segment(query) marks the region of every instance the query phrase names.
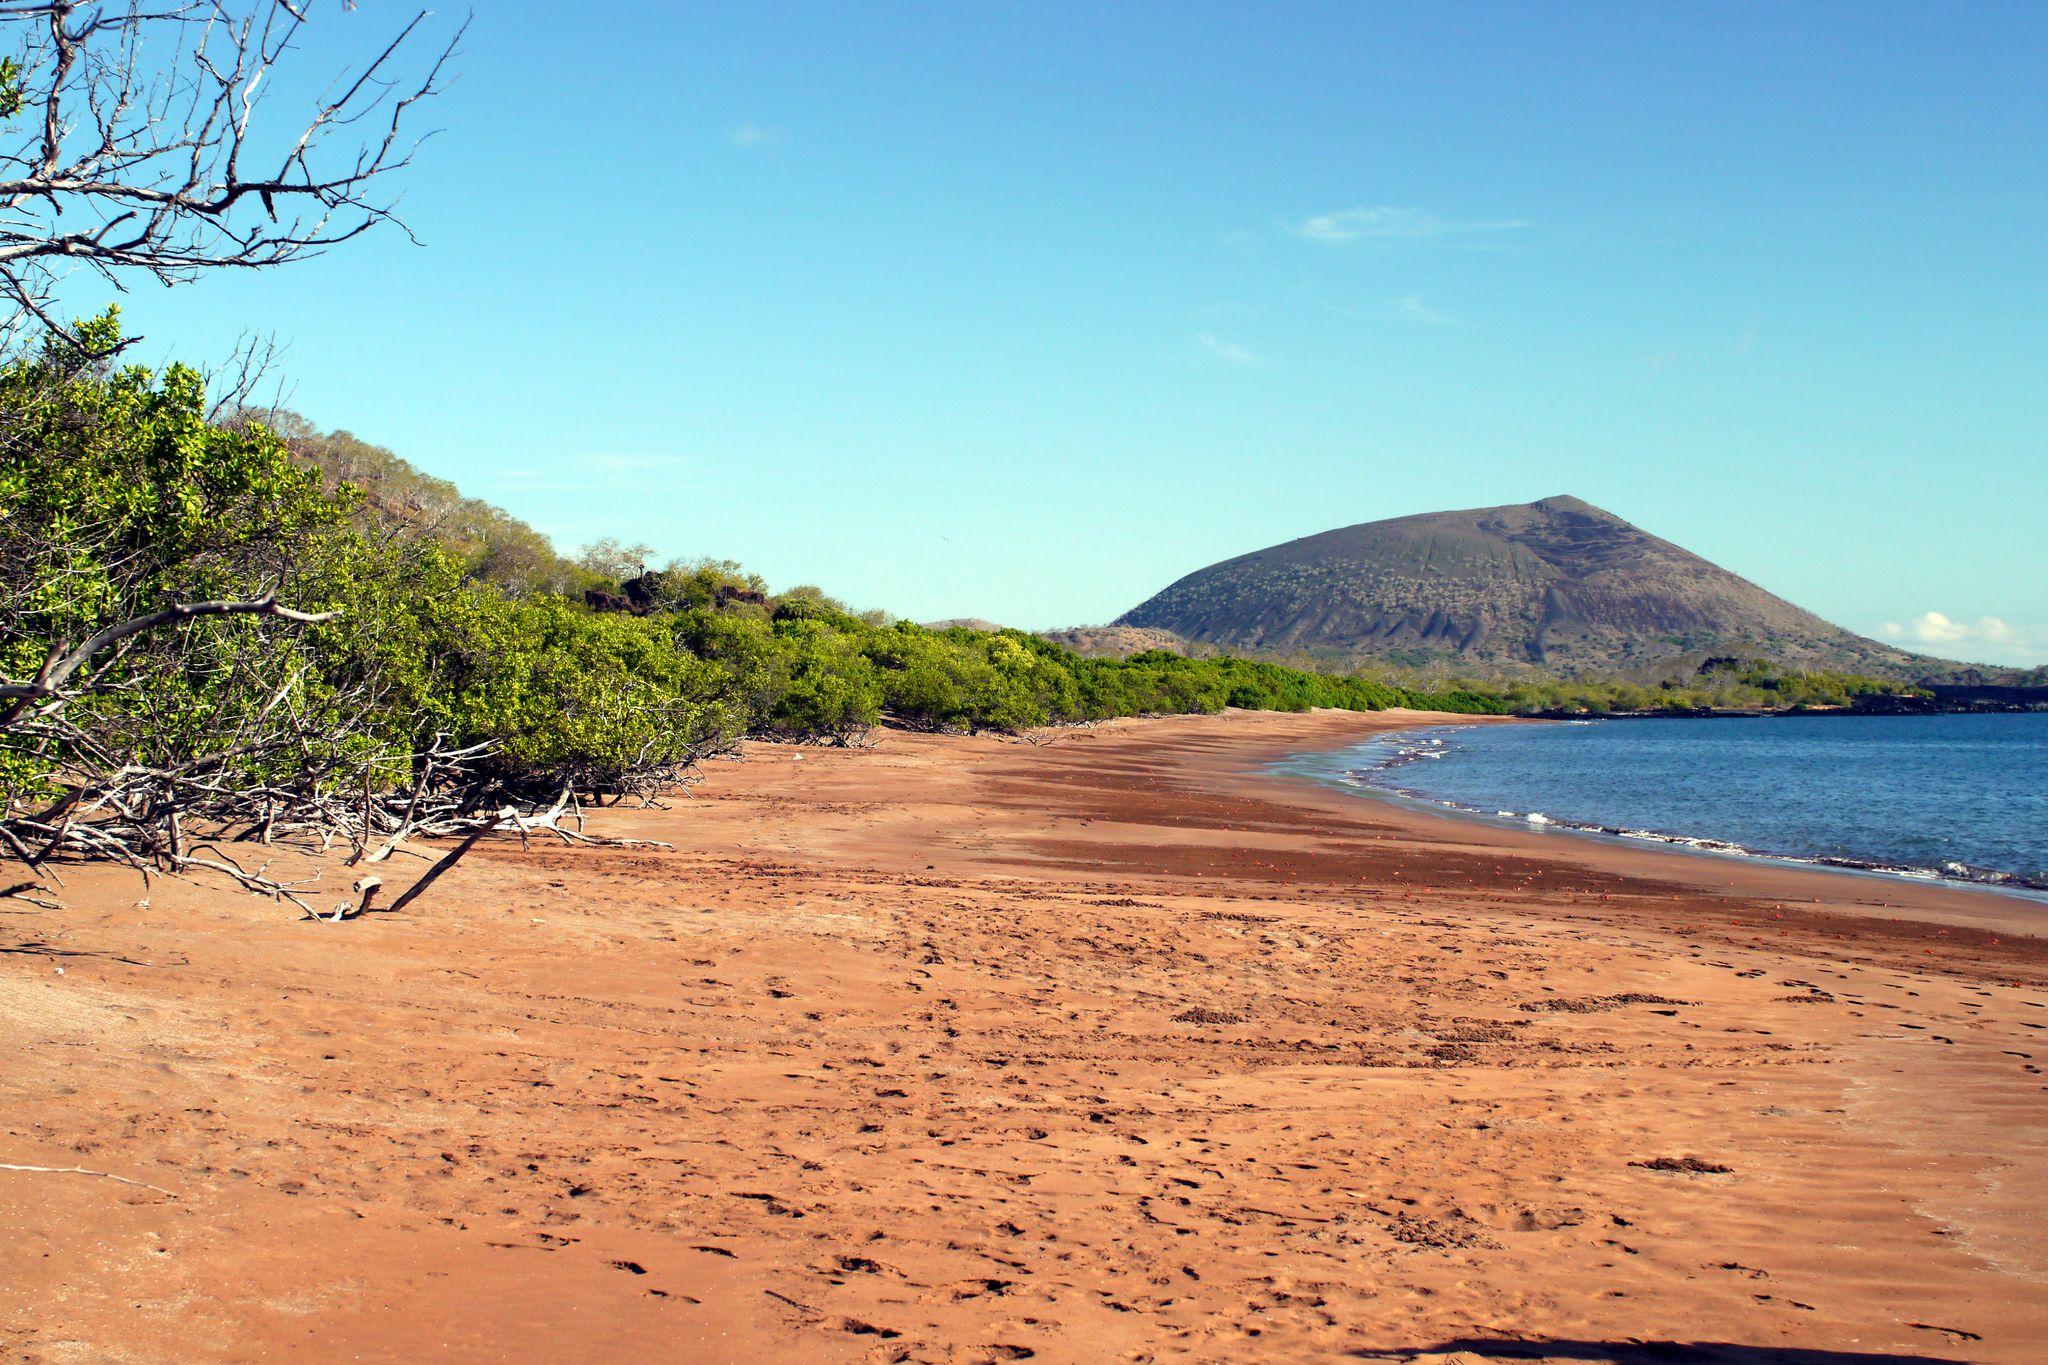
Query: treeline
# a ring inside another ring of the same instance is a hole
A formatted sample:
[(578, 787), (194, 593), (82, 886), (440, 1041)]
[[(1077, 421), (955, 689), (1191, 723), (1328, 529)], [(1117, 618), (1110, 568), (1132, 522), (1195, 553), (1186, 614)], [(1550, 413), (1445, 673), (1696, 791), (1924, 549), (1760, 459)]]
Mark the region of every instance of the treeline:
[(853, 615), (828, 599), (786, 598), (761, 608), (691, 609), (646, 618), (649, 629), (670, 634), (694, 655), (719, 665), (748, 702), (752, 732), (787, 739), (845, 739), (882, 721), (923, 730), (1008, 731), (1145, 714), (1213, 713), (1228, 707), (1282, 711), (1329, 707), (1366, 711), (1404, 705), (1470, 712), (1502, 710), (1500, 699), (1466, 692), (1414, 693), (1362, 678), (1324, 676), (1239, 657), (1195, 660), (1162, 650), (1119, 659), (1086, 659), (1038, 637), (1017, 631), (930, 630), (908, 622), (884, 623)]
[[(0, 676), (11, 690), (0, 728), (0, 799), (18, 837), (86, 839), (92, 813), (177, 849), (182, 822), (280, 809), (339, 812), (363, 793), (434, 788), (463, 808), (560, 799), (562, 793), (648, 790), (745, 735), (844, 742), (883, 720), (917, 728), (1006, 731), (1134, 714), (1405, 705), (1497, 711), (1500, 699), (1459, 691), (1422, 695), (1360, 678), (1327, 677), (1260, 662), (1156, 654), (1092, 661), (1019, 631), (928, 630), (874, 613), (858, 616), (813, 588), (773, 595), (734, 566), (708, 561), (635, 576), (642, 600), (633, 611), (593, 609), (637, 562), (632, 553), (572, 566), (520, 524), (354, 439), (250, 421), (209, 422), (200, 375), (183, 368), (110, 367), (55, 343), (0, 370)], [(34, 681), (120, 624), (193, 603), (215, 607), (121, 638), (47, 690)], [(91, 352), (111, 349), (112, 318), (82, 329)], [(316, 619), (282, 623), (282, 608)]]
[[(542, 798), (570, 784), (598, 790), (681, 767), (744, 727), (744, 706), (723, 684), (723, 671), (637, 621), (599, 616), (552, 592), (515, 593), (480, 576), (495, 546), (399, 532), (388, 519), (366, 516), (363, 492), (294, 460), (285, 440), (259, 424), (208, 422), (201, 376), (188, 369), (111, 368), (84, 357), (112, 349), (110, 317), (80, 328), (85, 351), (57, 342), (0, 370), (0, 673), (13, 700), (0, 712), (0, 799), (7, 815), (66, 830), (83, 811), (140, 824), (230, 807), (245, 794), (273, 792), (284, 805), (415, 781), (424, 763), (468, 784), (468, 799)], [(55, 665), (152, 613), (201, 603), (216, 608), (103, 645), (55, 691), (41, 687)], [(286, 625), (258, 606), (271, 601), (320, 620)]]
[(1895, 681), (1839, 672), (1790, 670), (1759, 660), (1711, 660), (1690, 679), (1651, 685), (1612, 679), (1518, 681), (1498, 689), (1509, 710), (1526, 715), (1738, 712), (1852, 708), (1858, 698), (1878, 694), (1915, 696), (1928, 695), (1920, 689)]
[(279, 410), (231, 414), (231, 426), (261, 425), (281, 439), (294, 462), (319, 472), (326, 490), (340, 495), (346, 487), (354, 521), (363, 530), (437, 542), (462, 562), (466, 575), (497, 585), (516, 597), (539, 593), (578, 594), (599, 580), (574, 562), (561, 556), (547, 537), (523, 521), (482, 500), (465, 496), (452, 482), (429, 475), (390, 450), (364, 441), (347, 431), (322, 432), (297, 413)]
[[(1647, 689), (1620, 683), (1421, 685), (1361, 673), (1339, 676), (1238, 657), (1191, 658), (1159, 649), (1122, 659), (1085, 657), (1022, 631), (924, 627), (850, 609), (811, 586), (776, 593), (732, 563), (706, 560), (645, 572), (645, 549), (603, 542), (572, 563), (528, 527), (371, 445), (292, 422), (209, 421), (200, 375), (95, 362), (115, 338), (111, 316), (82, 328), (83, 349), (59, 341), (0, 370), (0, 843), (84, 852), (114, 837), (126, 856), (181, 865), (193, 822), (347, 832), (358, 844), (418, 825), (423, 808), (457, 820), (504, 803), (560, 803), (577, 793), (652, 792), (744, 736), (848, 743), (882, 722), (926, 730), (1005, 731), (1134, 715), (1405, 706), (1466, 714), (1835, 705), (1887, 683), (1734, 664), (1678, 687)], [(130, 627), (172, 607), (181, 614), (151, 630)]]

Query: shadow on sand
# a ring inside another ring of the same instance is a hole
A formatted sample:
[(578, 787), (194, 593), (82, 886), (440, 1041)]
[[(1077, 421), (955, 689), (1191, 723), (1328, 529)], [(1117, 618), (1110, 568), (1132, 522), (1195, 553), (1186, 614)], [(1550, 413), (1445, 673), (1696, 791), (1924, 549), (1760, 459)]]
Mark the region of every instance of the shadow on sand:
[[(1616, 1342), (1469, 1337), (1442, 1341), (1433, 1345), (1354, 1352), (1357, 1358), (1398, 1362), (1464, 1353), (1503, 1361), (1530, 1360), (1581, 1361), (1604, 1365), (1665, 1365), (1671, 1361), (1691, 1365), (1957, 1365), (1970, 1357), (1749, 1345), (1719, 1342), (1638, 1341)], [(1977, 1340), (1973, 1334), (1930, 1327), (1926, 1329), (1962, 1340)]]
[[(152, 963), (105, 951), (95, 950), (67, 949), (38, 940), (28, 940), (10, 944), (0, 944), (0, 955), (14, 955), (60, 959), (68, 958), (100, 960), (141, 967), (158, 967), (166, 964)], [(182, 961), (169, 965), (185, 965)]]

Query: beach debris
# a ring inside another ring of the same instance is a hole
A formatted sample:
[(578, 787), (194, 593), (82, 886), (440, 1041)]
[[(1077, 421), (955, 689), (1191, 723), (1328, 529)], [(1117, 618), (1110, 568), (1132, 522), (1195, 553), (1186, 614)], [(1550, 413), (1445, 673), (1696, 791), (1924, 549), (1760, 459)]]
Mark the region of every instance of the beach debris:
[(17, 899), (44, 909), (57, 910), (64, 908), (60, 903), (38, 894), (45, 889), (39, 881), (31, 880), (0, 888), (0, 899)]
[[(683, 788), (702, 753), (693, 752), (680, 762), (644, 763), (593, 797), (568, 776), (539, 790), (507, 785), (493, 767), (495, 741), (458, 745), (440, 733), (411, 753), (382, 753), (322, 759), (284, 777), (254, 783), (228, 759), (298, 761), (310, 737), (272, 720), (269, 711), (218, 737), (218, 748), (202, 760), (170, 765), (83, 763), (63, 796), (39, 809), (0, 811), (0, 846), (40, 878), (55, 880), (55, 864), (66, 860), (115, 862), (137, 871), (147, 886), (153, 874), (215, 873), (258, 895), (289, 902), (317, 921), (360, 917), (367, 904), (339, 916), (314, 910), (310, 899), (318, 874), (297, 880), (273, 875), (271, 861), (254, 862), (241, 847), (287, 845), (324, 854), (345, 849), (344, 866), (384, 862), (413, 839), (463, 838), (472, 833), (550, 834), (567, 843), (601, 846), (669, 847), (656, 841), (607, 838), (583, 830), (583, 802), (635, 798), (648, 803)], [(15, 727), (23, 736), (96, 754), (89, 737), (62, 710), (45, 708)], [(275, 710), (299, 679), (295, 674), (279, 691)]]
[[(359, 899), (352, 905), (347, 902), (339, 902), (326, 922), (336, 922), (357, 917), (371, 909), (376, 896), (382, 885), (381, 879), (374, 877), (358, 878), (351, 886), (351, 890), (357, 893)], [(316, 912), (308, 911), (309, 917), (320, 918)]]
[(1244, 1022), (1242, 1016), (1226, 1011), (1197, 1006), (1172, 1016), (1174, 1022), (1217, 1025), (1226, 1024), (1236, 1024)]
[(1681, 1157), (1658, 1157), (1646, 1160), (1630, 1161), (1629, 1166), (1655, 1171), (1697, 1174), (1733, 1175), (1733, 1169), (1727, 1165), (1706, 1161), (1694, 1156), (1689, 1155)]
[[(548, 834), (568, 843), (591, 846), (671, 849), (673, 845), (665, 841), (591, 835), (581, 828), (580, 814), (574, 814), (574, 824), (564, 824), (564, 817), (574, 813), (573, 795), (565, 792), (549, 810), (537, 815), (524, 814), (515, 806), (504, 806), (492, 817), (471, 829), (458, 844), (440, 857), (418, 880), (387, 907), (385, 913), (401, 912), (491, 833), (515, 833), (524, 848), (533, 834)], [(330, 923), (356, 918), (370, 911), (383, 882), (377, 877), (362, 877), (351, 885), (359, 898), (353, 909), (343, 902), (329, 918), (308, 910), (308, 918)]]
[(8, 1163), (0, 1163), (0, 1170), (33, 1173), (68, 1174), (104, 1179), (149, 1190), (171, 1199), (179, 1198), (175, 1192), (149, 1183), (113, 1173), (76, 1166), (62, 1167)]
[(1638, 1004), (1669, 1006), (1693, 1006), (1698, 1002), (1639, 992), (1628, 992), (1615, 995), (1541, 1000), (1522, 1002), (1517, 1008), (1525, 1012), (1592, 1013), (1602, 1012)]

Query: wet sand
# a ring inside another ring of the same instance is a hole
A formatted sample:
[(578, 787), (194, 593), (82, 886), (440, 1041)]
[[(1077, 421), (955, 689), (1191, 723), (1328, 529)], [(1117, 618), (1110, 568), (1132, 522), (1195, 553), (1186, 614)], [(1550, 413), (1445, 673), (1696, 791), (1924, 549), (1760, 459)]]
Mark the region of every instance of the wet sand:
[(1426, 717), (1232, 714), (1056, 732), (1047, 744), (887, 733), (868, 751), (754, 746), (664, 809), (602, 812), (603, 832), (673, 841), (674, 850), (483, 845), (404, 914), (330, 925), (222, 888), (69, 870), (60, 913), (0, 900), (0, 1345), (21, 1359), (1285, 1360), (2037, 1361), (2048, 1326), (2048, 910), (2001, 896), (1492, 828), (1261, 773), (1265, 760)]

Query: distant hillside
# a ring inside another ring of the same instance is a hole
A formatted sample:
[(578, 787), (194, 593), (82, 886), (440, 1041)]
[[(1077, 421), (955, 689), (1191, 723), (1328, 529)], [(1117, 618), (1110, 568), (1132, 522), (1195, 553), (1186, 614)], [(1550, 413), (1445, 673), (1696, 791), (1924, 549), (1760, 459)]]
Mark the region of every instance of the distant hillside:
[(1006, 629), (997, 623), (981, 618), (950, 618), (921, 623), (925, 629), (939, 631), (954, 629), (963, 629), (981, 632), (995, 632)]
[(1169, 631), (1195, 642), (1233, 649), (1424, 666), (1443, 662), (1572, 674), (1653, 671), (1679, 656), (1744, 655), (1803, 669), (1831, 669), (1910, 679), (1950, 675), (1963, 666), (1909, 653), (1842, 629), (1727, 571), (1576, 497), (1558, 496), (1528, 504), (1410, 516), (1346, 527), (1240, 556), (1187, 575), (1119, 619), (1117, 625)]
[(296, 412), (276, 411), (250, 415), (282, 437), (296, 464), (320, 470), (330, 485), (349, 482), (362, 490), (364, 518), (400, 533), (439, 541), (466, 562), (473, 577), (499, 584), (514, 592), (580, 592), (590, 577), (557, 553), (548, 537), (496, 506), (464, 495), (453, 483), (428, 474), (386, 448), (370, 444), (344, 430), (323, 433)]
[(1123, 658), (1154, 650), (1167, 650), (1198, 658), (1217, 653), (1212, 646), (1196, 646), (1170, 631), (1124, 625), (1111, 625), (1039, 631), (1040, 637), (1085, 657)]

